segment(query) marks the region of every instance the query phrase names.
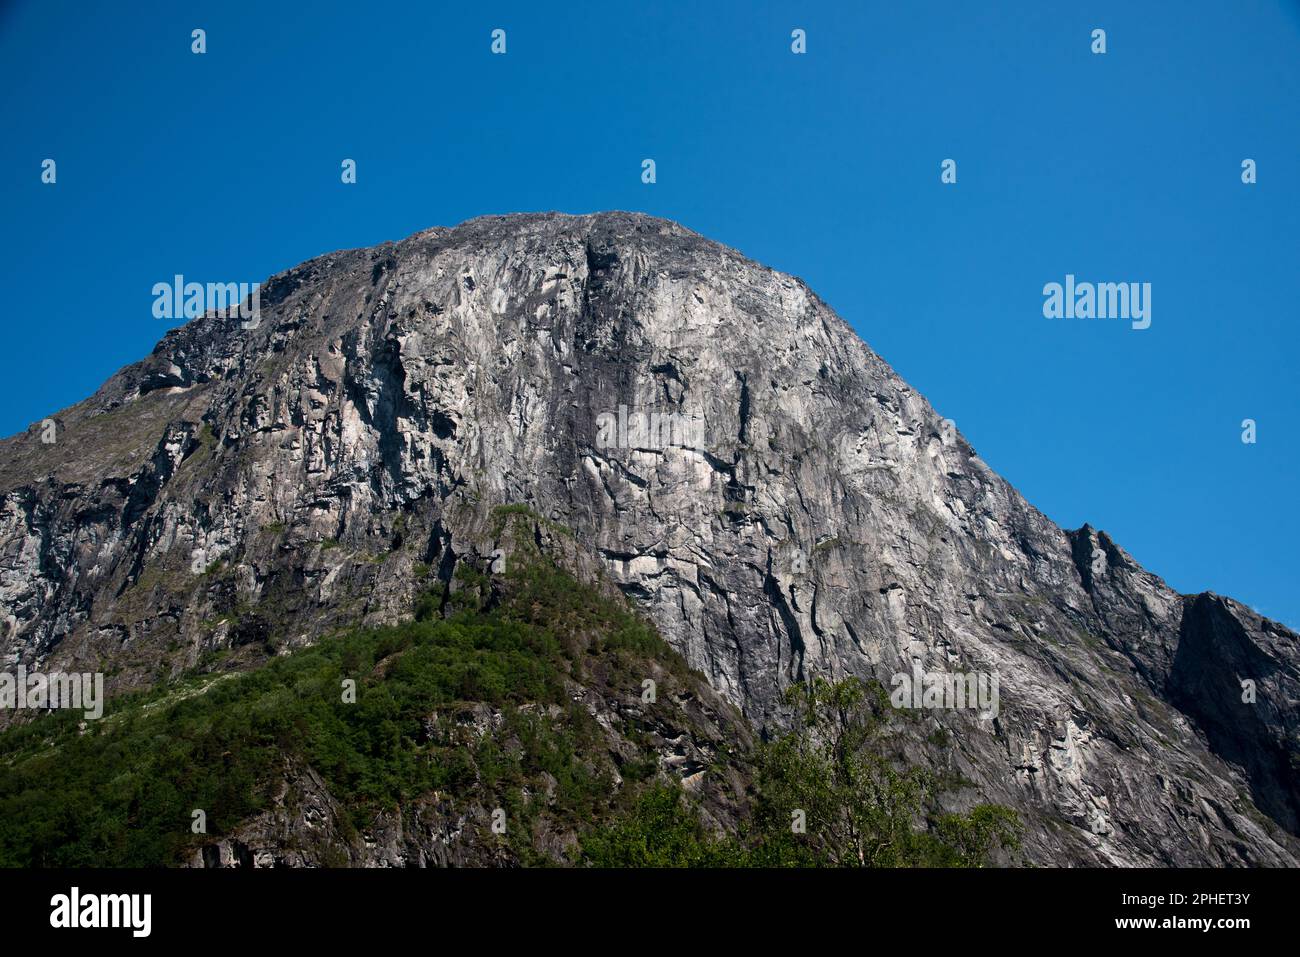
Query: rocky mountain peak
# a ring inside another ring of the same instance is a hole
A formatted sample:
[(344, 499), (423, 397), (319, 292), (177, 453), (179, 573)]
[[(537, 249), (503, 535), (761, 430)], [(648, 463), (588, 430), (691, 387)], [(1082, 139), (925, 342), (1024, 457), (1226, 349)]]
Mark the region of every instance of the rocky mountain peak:
[(802, 283), (666, 220), (620, 213), (488, 216), (374, 247), (326, 254), (268, 279), (258, 323), (210, 313), (168, 333), (148, 358), (117, 373), (91, 398), (56, 415), (56, 441), (43, 442), (38, 428), (0, 442), (0, 649), (9, 665), (106, 671), (115, 692), (212, 664), (249, 668), (346, 624), (398, 621), (432, 582), (449, 581), (458, 566), (490, 567), (496, 551), (491, 510), (518, 503), (574, 536), (598, 572), (636, 601), (675, 649), (759, 728), (783, 722), (782, 689), (813, 675), (881, 680), (918, 673), (997, 677), (997, 708), (923, 708), (910, 745), (921, 756), (938, 731), (958, 742), (949, 768), (1032, 821), (1026, 852), (1039, 863), (1292, 864), (1297, 863), (1297, 641), (1294, 633), (1225, 598), (1176, 594), (1097, 529), (1060, 530), (980, 460), (966, 440)]

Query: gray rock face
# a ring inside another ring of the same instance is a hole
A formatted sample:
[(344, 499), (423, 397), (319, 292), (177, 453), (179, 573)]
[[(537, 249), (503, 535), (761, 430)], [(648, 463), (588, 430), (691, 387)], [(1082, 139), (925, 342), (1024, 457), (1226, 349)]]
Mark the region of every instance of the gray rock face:
[[(39, 427), (0, 443), (0, 614), (6, 665), (107, 671), (117, 691), (193, 667), (221, 652), (247, 666), (346, 623), (390, 621), (407, 614), (428, 581), (493, 552), (488, 509), (522, 502), (574, 531), (696, 669), (761, 727), (782, 721), (781, 690), (804, 677), (933, 672), (994, 674), (1000, 683), (997, 716), (971, 709), (926, 710), (914, 728), (918, 756), (941, 729), (954, 744), (940, 761), (1027, 818), (1026, 854), (1039, 863), (1294, 865), (1300, 857), (1297, 635), (1226, 598), (1178, 595), (1093, 528), (1064, 532), (1032, 507), (799, 280), (770, 270), (674, 224), (634, 214), (492, 216), (369, 249), (326, 255), (272, 278), (263, 288), (261, 325), (245, 331), (236, 317), (206, 316), (168, 334), (149, 358), (118, 373), (92, 398), (58, 415), (56, 442), (43, 444)], [(692, 428), (638, 429), (637, 414), (676, 415)]]

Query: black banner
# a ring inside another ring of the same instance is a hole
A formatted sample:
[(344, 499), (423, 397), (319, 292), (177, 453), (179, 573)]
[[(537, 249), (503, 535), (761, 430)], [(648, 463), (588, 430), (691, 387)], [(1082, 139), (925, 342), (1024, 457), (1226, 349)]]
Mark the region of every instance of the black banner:
[(131, 945), (229, 940), (288, 943), (370, 941), (408, 932), (468, 933), (522, 942), (569, 938), (594, 931), (663, 943), (689, 936), (693, 946), (714, 938), (722, 944), (779, 926), (804, 929), (852, 926), (863, 941), (884, 940), (900, 933), (947, 944), (990, 942), (989, 934), (1051, 935), (1063, 941), (1106, 939), (1184, 942), (1196, 936), (1223, 946), (1250, 941), (1255, 934), (1283, 934), (1294, 922), (1286, 910), (1296, 878), (1291, 871), (1154, 870), (582, 871), (283, 870), (169, 871), (0, 871), (8, 944), (77, 934), (81, 943), (97, 938)]

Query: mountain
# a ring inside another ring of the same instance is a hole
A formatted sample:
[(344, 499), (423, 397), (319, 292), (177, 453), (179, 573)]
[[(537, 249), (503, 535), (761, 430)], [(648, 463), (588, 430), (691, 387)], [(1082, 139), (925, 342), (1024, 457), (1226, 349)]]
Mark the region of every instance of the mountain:
[[(345, 628), (401, 623), (434, 585), (511, 562), (497, 518), (502, 507), (528, 508), (539, 542), (545, 526), (571, 537), (590, 575), (618, 587), (706, 682), (765, 738), (789, 724), (782, 691), (801, 680), (940, 672), (997, 676), (997, 708), (926, 710), (905, 745), (912, 758), (932, 760), (935, 740), (951, 741), (941, 760), (983, 797), (1021, 813), (1025, 860), (1039, 864), (1294, 866), (1300, 859), (1300, 650), (1295, 633), (1222, 596), (1176, 594), (1098, 529), (1060, 530), (980, 460), (968, 443), (802, 283), (667, 221), (629, 213), (492, 216), (367, 249), (327, 254), (273, 277), (262, 286), (260, 323), (212, 312), (168, 333), (146, 360), (123, 369), (89, 399), (55, 416), (54, 442), (41, 424), (0, 443), (0, 611), (6, 667), (105, 672), (114, 694), (197, 673), (254, 669)], [(639, 414), (659, 416), (660, 429), (639, 427)]]

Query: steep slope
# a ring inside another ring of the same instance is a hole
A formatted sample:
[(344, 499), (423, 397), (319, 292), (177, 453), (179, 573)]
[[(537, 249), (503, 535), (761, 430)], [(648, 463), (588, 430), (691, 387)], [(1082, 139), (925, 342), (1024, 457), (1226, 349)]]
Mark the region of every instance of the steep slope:
[[(781, 722), (780, 690), (801, 678), (925, 671), (996, 673), (1000, 682), (1000, 712), (930, 711), (915, 743), (942, 726), (955, 743), (957, 769), (991, 799), (1023, 811), (1028, 856), (1042, 863), (1294, 865), (1297, 861), (1297, 635), (1223, 598), (1179, 596), (1090, 527), (1067, 534), (1035, 510), (803, 284), (663, 220), (616, 214), (489, 217), (377, 247), (323, 256), (271, 279), (263, 289), (261, 325), (246, 331), (237, 318), (209, 315), (167, 335), (148, 359), (115, 375), (95, 396), (57, 416), (56, 442), (44, 445), (37, 428), (0, 444), (0, 617), (7, 617), (6, 662), (109, 671), (112, 688), (136, 687), (195, 667), (219, 651), (248, 666), (342, 625), (398, 621), (428, 582), (494, 553), (493, 506), (526, 502), (604, 558), (605, 572), (644, 608), (673, 647), (760, 727)], [(607, 434), (620, 410), (699, 415), (701, 440)], [(1243, 702), (1243, 680), (1255, 682), (1255, 702)]]
[(582, 863), (582, 840), (625, 815), (647, 788), (669, 784), (701, 832), (735, 833), (753, 773), (753, 741), (746, 722), (637, 616), (576, 542), (534, 515), (509, 507), (492, 516), (510, 568), (492, 574), (461, 564), (452, 583), (436, 583), (411, 623), (334, 635), (252, 671), (192, 675), (139, 696), (119, 697), (102, 721), (83, 723), (74, 711), (32, 722), (0, 736), (0, 866), (508, 866)]

